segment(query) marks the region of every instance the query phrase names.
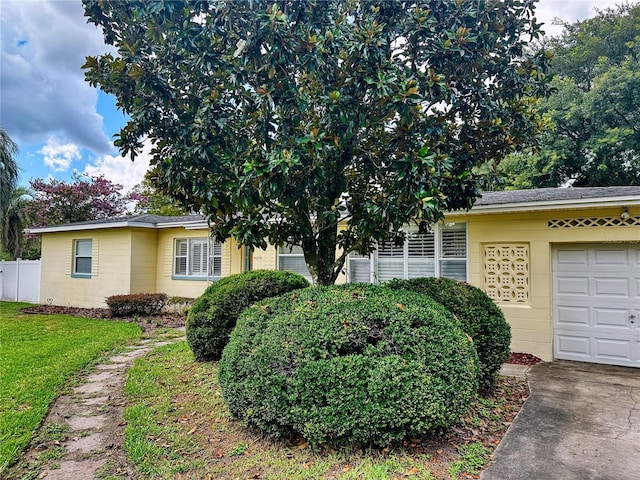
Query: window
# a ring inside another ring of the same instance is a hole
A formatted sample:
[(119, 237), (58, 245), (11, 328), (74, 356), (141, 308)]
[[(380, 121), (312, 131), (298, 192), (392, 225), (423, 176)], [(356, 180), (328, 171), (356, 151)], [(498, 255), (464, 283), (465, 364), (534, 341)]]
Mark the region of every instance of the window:
[(175, 241), (174, 262), (174, 276), (179, 277), (190, 277), (202, 279), (213, 278), (219, 278), (221, 275), (221, 244), (205, 237), (199, 238), (179, 239)]
[(90, 276), (92, 272), (92, 239), (84, 239), (82, 240), (74, 240), (73, 276)]
[(286, 245), (278, 247), (278, 266), (279, 270), (292, 271), (301, 275), (311, 282), (312, 279), (307, 267), (302, 248), (299, 246), (289, 245)]
[(441, 276), (466, 281), (467, 277), (467, 264), (466, 223), (445, 223), (435, 225), (431, 231), (426, 233), (419, 233), (417, 227), (409, 227), (404, 244), (399, 246), (391, 245), (380, 246), (370, 257), (350, 254), (348, 260), (348, 281), (353, 282), (384, 282), (396, 278), (402, 279)]

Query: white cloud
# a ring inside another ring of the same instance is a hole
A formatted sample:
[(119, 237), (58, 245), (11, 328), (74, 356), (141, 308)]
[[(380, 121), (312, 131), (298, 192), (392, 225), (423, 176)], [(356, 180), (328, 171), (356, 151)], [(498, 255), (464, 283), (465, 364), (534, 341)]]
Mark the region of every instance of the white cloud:
[(37, 152), (43, 155), (43, 163), (55, 171), (67, 171), (74, 160), (78, 160), (82, 158), (79, 148), (74, 143), (61, 144), (59, 139), (54, 136), (50, 136), (46, 145), (45, 145)]
[(102, 155), (112, 151), (112, 144), (103, 130), (103, 117), (96, 112), (97, 91), (84, 81), (84, 74), (80, 67), (84, 64), (86, 56), (104, 53), (107, 49), (102, 38), (101, 31), (84, 19), (81, 1), (61, 1), (49, 0), (27, 1), (3, 1), (0, 5), (2, 11), (0, 35), (1, 45), (0, 76), (2, 111), (2, 127), (19, 142), (36, 143), (50, 134)]
[(604, 10), (609, 7), (614, 7), (622, 2), (619, 0), (541, 0), (537, 3), (536, 10), (536, 16), (539, 22), (544, 22), (543, 29), (547, 35), (556, 36), (562, 32), (563, 28), (561, 25), (554, 25), (554, 19), (558, 19), (564, 22), (571, 23), (591, 17), (596, 14), (596, 9), (600, 10)]
[(146, 172), (149, 168), (151, 156), (150, 153), (150, 146), (146, 145), (141, 154), (136, 157), (135, 161), (131, 161), (131, 159), (120, 156), (105, 155), (100, 157), (92, 164), (88, 164), (85, 168), (84, 174), (91, 176), (97, 176), (102, 175), (109, 180), (123, 186), (125, 191), (130, 191), (134, 186), (142, 181)]

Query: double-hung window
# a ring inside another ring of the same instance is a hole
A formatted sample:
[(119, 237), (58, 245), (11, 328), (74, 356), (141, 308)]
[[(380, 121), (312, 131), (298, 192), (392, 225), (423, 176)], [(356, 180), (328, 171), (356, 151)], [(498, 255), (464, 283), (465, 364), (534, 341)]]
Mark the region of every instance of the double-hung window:
[(348, 282), (384, 282), (395, 278), (402, 279), (441, 276), (448, 277), (463, 281), (467, 281), (467, 244), (466, 223), (445, 223), (432, 226), (431, 231), (421, 234), (416, 227), (409, 227), (407, 231), (407, 237), (403, 245), (382, 245), (369, 256), (350, 254), (348, 258)]
[(87, 277), (91, 276), (92, 270), (92, 240), (90, 239), (74, 240), (73, 273), (74, 276), (83, 277)]
[(278, 269), (281, 270), (291, 271), (301, 275), (311, 282), (312, 279), (307, 267), (302, 248), (303, 247), (287, 244), (282, 246), (278, 247)]
[(186, 277), (196, 279), (213, 279), (220, 278), (221, 274), (221, 244), (206, 237), (199, 238), (177, 239), (175, 242), (174, 259), (174, 269), (173, 273), (175, 277)]

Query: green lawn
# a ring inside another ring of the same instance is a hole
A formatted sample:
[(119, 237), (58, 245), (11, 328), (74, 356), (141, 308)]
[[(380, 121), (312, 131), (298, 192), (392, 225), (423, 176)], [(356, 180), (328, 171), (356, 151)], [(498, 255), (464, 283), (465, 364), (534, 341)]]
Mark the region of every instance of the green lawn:
[(129, 323), (71, 317), (66, 315), (21, 315), (19, 309), (28, 305), (23, 303), (10, 303), (0, 302), (0, 474), (16, 459), (21, 450), (25, 448), (47, 412), (49, 407), (69, 378), (82, 369), (96, 362), (104, 353), (125, 344), (131, 339), (139, 337), (141, 333), (139, 326)]

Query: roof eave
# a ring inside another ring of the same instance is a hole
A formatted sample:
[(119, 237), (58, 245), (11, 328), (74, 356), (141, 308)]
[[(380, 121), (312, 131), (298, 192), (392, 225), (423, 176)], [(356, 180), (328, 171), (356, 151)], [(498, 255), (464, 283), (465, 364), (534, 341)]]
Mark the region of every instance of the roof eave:
[(563, 200), (550, 200), (530, 202), (507, 203), (503, 204), (475, 205), (467, 214), (492, 212), (499, 213), (530, 212), (535, 211), (570, 209), (608, 207), (628, 207), (636, 205), (640, 205), (640, 197), (636, 196), (628, 196), (622, 197), (619, 196), (615, 197), (606, 197)]
[(28, 233), (38, 233), (36, 234), (75, 231), (80, 231), (113, 228), (123, 228), (127, 227), (132, 228), (155, 228), (155, 225), (147, 223), (123, 221), (125, 222), (95, 223), (97, 224), (69, 225), (63, 225), (44, 227), (32, 228), (28, 229)]
[(164, 222), (155, 224), (142, 222), (128, 221), (101, 223), (91, 223), (79, 225), (62, 225), (45, 227), (41, 227), (28, 229), (28, 232), (37, 234), (48, 233), (79, 231), (114, 228), (145, 228), (149, 229), (172, 228), (184, 228), (189, 230), (209, 228), (207, 221), (197, 220), (184, 222)]
[(202, 229), (207, 228), (208, 230), (209, 226), (206, 221), (199, 220), (194, 221), (176, 223), (166, 222), (157, 224), (155, 228), (171, 228), (182, 227), (188, 230)]

